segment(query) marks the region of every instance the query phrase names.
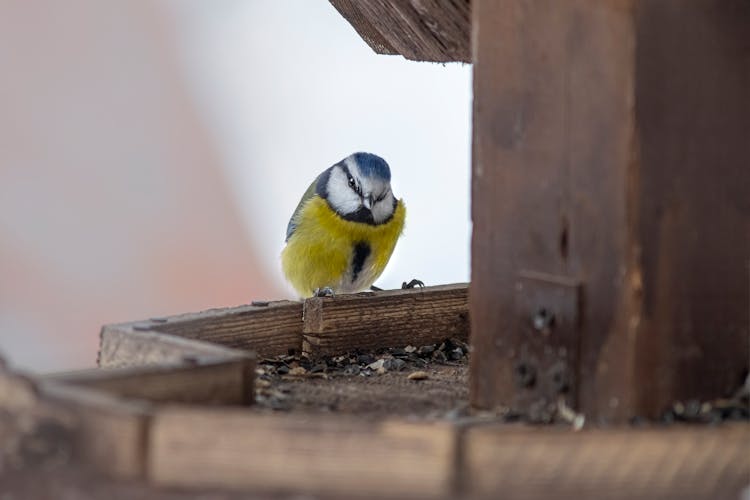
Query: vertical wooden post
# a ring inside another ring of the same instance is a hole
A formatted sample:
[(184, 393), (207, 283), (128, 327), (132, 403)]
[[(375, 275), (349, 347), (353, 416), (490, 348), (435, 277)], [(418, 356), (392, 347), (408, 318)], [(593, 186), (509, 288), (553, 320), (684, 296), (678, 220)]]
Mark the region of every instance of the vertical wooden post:
[(586, 414), (603, 420), (622, 420), (635, 415), (654, 416), (676, 400), (722, 396), (737, 388), (748, 368), (750, 291), (747, 278), (750, 244), (750, 4), (741, 0), (491, 0), (473, 1), (474, 93), (472, 290), (469, 296), (473, 343), (471, 390), (475, 406), (510, 405), (526, 411), (553, 406), (561, 396)]

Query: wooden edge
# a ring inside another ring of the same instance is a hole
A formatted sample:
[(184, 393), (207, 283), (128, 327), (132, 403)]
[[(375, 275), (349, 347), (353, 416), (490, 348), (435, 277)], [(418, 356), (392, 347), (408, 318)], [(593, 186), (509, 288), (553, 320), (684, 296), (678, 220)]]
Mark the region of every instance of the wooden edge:
[(333, 7), (338, 11), (341, 16), (345, 18), (358, 34), (370, 47), (376, 54), (391, 55), (397, 55), (398, 53), (387, 40), (357, 7), (356, 1), (348, 0), (329, 0)]
[(132, 324), (106, 326), (102, 327), (100, 335), (100, 347), (97, 361), (99, 366), (109, 368), (116, 367), (154, 365), (181, 365), (211, 362), (217, 359), (229, 359), (252, 356), (249, 352), (229, 348), (203, 341), (183, 338), (179, 336), (148, 330), (134, 330)]
[(506, 425), (493, 425), (468, 428), (462, 438), (463, 457), (460, 472), (464, 493), (474, 497), (494, 498), (501, 494), (508, 497), (541, 498), (555, 490), (557, 498), (735, 498), (750, 480), (750, 424), (740, 423), (716, 427), (692, 426), (657, 427), (642, 429), (595, 429), (576, 432), (561, 429), (517, 427), (510, 428)]
[(119, 478), (143, 478), (145, 474), (148, 433), (153, 406), (144, 402), (124, 400), (102, 391), (44, 380), (40, 385), (41, 393), (46, 402), (64, 410), (73, 412), (79, 423), (76, 435), (75, 456), (82, 462), (109, 476)]
[(198, 404), (222, 404), (226, 405), (249, 404), (254, 401), (254, 375), (255, 361), (254, 356), (239, 353), (227, 358), (202, 359), (180, 365), (151, 365), (135, 367), (105, 368), (82, 370), (45, 376), (43, 380), (68, 384), (104, 391), (121, 397), (139, 399), (157, 402), (174, 402)]
[(407, 297), (414, 294), (419, 294), (428, 297), (432, 294), (443, 292), (463, 291), (469, 289), (469, 282), (461, 282), (459, 283), (454, 283), (411, 288), (407, 289), (397, 289), (373, 291), (367, 291), (356, 293), (335, 295), (334, 297), (312, 297), (304, 300), (306, 302), (345, 303), (367, 303), (375, 300), (393, 297)]
[(345, 0), (330, 0), (339, 13), (354, 27), (357, 32), (376, 53), (399, 54), (408, 59), (419, 61), (446, 62), (458, 61), (471, 63), (470, 42), (470, 7), (468, 1), (434, 2), (394, 0), (384, 1), (356, 2)]
[(212, 319), (263, 312), (276, 309), (292, 307), (299, 307), (299, 301), (281, 300), (276, 301), (255, 301), (254, 303), (230, 307), (216, 308), (212, 308), (196, 312), (191, 312), (168, 316), (154, 317), (144, 320), (135, 321), (116, 324), (111, 326), (126, 327), (137, 331), (140, 330), (162, 331), (165, 326), (177, 323), (188, 323), (207, 318)]
[(255, 352), (262, 357), (269, 357), (283, 354), (287, 354), (291, 351), (300, 352), (302, 341), (302, 303), (297, 301), (285, 301), (260, 302), (242, 306), (208, 310), (200, 312), (104, 326), (102, 330), (102, 343), (106, 340), (114, 342), (112, 348), (103, 344), (99, 354), (100, 365), (122, 363), (134, 357), (146, 359), (153, 357), (160, 363), (162, 354), (156, 345), (152, 352), (141, 353), (139, 345), (118, 346), (115, 338), (105, 339), (107, 335), (113, 336), (112, 332), (146, 332), (167, 334), (185, 339), (204, 341), (216, 347), (223, 347)]
[(148, 478), (157, 484), (179, 487), (219, 487), (268, 491), (300, 491), (350, 495), (376, 494), (381, 497), (443, 496), (451, 493), (455, 454), (455, 433), (452, 425), (441, 423), (416, 423), (389, 421), (381, 423), (369, 423), (358, 418), (335, 415), (265, 415), (226, 409), (218, 411), (174, 407), (160, 409), (154, 417), (150, 446)]
[(469, 334), (468, 307), (468, 283), (458, 283), (414, 289), (368, 292), (330, 297), (316, 297), (305, 300), (303, 319), (303, 352), (313, 357), (341, 354), (356, 349), (377, 349), (410, 345), (418, 346), (440, 342), (450, 337), (467, 339)]
[[(261, 357), (272, 357), (294, 351), (319, 356), (341, 354), (357, 348), (381, 348), (405, 346), (412, 342), (425, 344), (438, 342), (452, 336), (463, 338), (468, 337), (468, 283), (459, 283), (406, 290), (394, 290), (339, 295), (333, 298), (311, 298), (304, 302), (278, 301), (254, 305), (217, 309), (141, 321), (103, 326), (101, 334), (101, 344), (98, 359), (100, 366), (121, 366), (129, 364), (159, 364), (167, 362), (180, 363), (185, 356), (194, 357), (231, 348), (254, 351)], [(349, 310), (348, 319), (337, 326), (326, 323), (328, 312)], [(355, 320), (360, 311), (377, 316), (362, 322)], [(431, 300), (454, 300), (448, 303), (432, 304)], [(202, 345), (189, 343), (198, 340), (204, 341)], [(389, 325), (390, 331), (383, 332), (383, 328)], [(409, 329), (416, 325), (414, 333)]]

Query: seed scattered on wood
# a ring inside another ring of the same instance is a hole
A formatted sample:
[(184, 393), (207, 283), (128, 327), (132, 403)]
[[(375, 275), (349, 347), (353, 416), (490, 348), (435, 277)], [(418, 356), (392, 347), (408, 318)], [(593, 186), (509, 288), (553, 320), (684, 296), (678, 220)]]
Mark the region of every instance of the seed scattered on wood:
[(378, 359), (378, 360), (371, 363), (367, 365), (367, 368), (377, 371), (383, 368), (385, 361), (384, 359)]
[(298, 366), (289, 370), (288, 374), (292, 376), (300, 376), (304, 375), (308, 372), (307, 371), (304, 367), (300, 366)]
[(357, 357), (357, 362), (359, 363), (368, 365), (374, 362), (375, 362), (375, 357), (370, 354), (362, 354)]
[(309, 371), (314, 374), (323, 372), (327, 369), (327, 365), (324, 361), (323, 363), (319, 363), (311, 367)]
[(435, 350), (435, 346), (433, 345), (427, 345), (420, 347), (418, 350), (418, 354), (421, 356), (428, 356), (432, 354)]
[(438, 350), (434, 352), (432, 357), (434, 361), (439, 363), (443, 363), (447, 361), (447, 357), (443, 351)]
[(429, 374), (427, 372), (423, 371), (416, 371), (411, 373), (406, 377), (410, 380), (424, 380), (429, 378)]

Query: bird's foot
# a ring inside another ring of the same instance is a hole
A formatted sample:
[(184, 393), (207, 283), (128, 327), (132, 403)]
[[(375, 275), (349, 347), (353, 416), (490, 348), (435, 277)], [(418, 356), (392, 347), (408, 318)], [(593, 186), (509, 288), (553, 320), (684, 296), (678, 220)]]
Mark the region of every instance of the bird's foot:
[(375, 292), (382, 291), (383, 291), (383, 289), (378, 287), (374, 285), (372, 285), (371, 287), (370, 285), (370, 290)]
[(408, 282), (403, 282), (401, 288), (404, 289), (412, 289), (418, 287), (422, 288), (426, 285), (420, 280), (416, 279), (412, 279), (412, 280), (407, 283)]
[(313, 292), (313, 296), (316, 297), (333, 297), (336, 295), (331, 287), (323, 287), (321, 288), (316, 288)]

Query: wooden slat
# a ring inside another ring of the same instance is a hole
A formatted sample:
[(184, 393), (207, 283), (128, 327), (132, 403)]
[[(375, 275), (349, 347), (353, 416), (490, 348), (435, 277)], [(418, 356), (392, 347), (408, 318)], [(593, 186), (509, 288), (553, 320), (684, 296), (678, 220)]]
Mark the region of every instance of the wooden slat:
[(228, 410), (216, 411), (176, 408), (159, 411), (154, 420), (150, 447), (149, 478), (157, 484), (184, 487), (218, 486), (232, 488), (330, 493), (345, 495), (375, 495), (379, 498), (431, 497), (449, 494), (452, 483), (455, 446), (453, 429), (448, 425), (392, 422), (376, 424), (338, 416), (311, 417), (278, 415), (260, 415)]
[(555, 498), (663, 498), (698, 499), (737, 498), (750, 479), (750, 427), (746, 423), (720, 427), (682, 426), (671, 428), (594, 430), (577, 432), (541, 428), (523, 429), (506, 426), (479, 427), (468, 430), (464, 437), (463, 484), (466, 489), (464, 494), (482, 498), (548, 498), (553, 491)]
[(176, 402), (196, 404), (251, 404), (254, 400), (253, 380), (255, 363), (250, 356), (198, 364), (189, 363), (181, 366), (154, 366), (83, 370), (48, 376), (44, 379), (101, 390), (121, 397), (159, 402)]
[(290, 351), (301, 351), (302, 315), (302, 302), (276, 301), (264, 306), (255, 306), (251, 305), (218, 309), (122, 324), (104, 326), (102, 335), (103, 340), (112, 329), (123, 331), (150, 331), (170, 334), (189, 339), (199, 340), (233, 348), (255, 352), (260, 358), (286, 354)]
[(435, 343), (453, 337), (467, 339), (469, 330), (468, 311), (468, 286), (464, 284), (453, 284), (409, 290), (398, 290), (337, 296), (332, 298), (313, 298), (305, 300), (303, 351), (314, 356), (338, 354), (358, 349), (371, 349), (411, 345), (418, 346)]

